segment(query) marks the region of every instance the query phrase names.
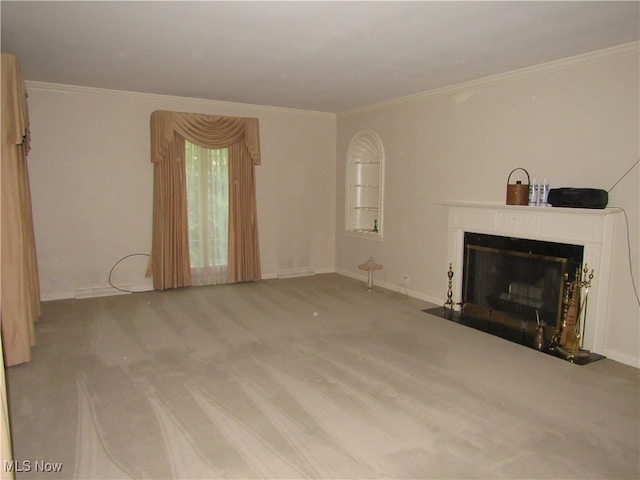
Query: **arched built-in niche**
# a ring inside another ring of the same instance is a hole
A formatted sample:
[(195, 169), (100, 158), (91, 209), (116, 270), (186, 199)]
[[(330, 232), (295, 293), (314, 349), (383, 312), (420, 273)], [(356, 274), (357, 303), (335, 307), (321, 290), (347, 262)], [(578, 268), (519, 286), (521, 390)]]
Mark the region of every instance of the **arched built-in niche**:
[(384, 151), (382, 143), (378, 135), (374, 131), (364, 130), (355, 135), (349, 147), (347, 155), (346, 190), (346, 216), (345, 227), (348, 232), (372, 238), (382, 239), (383, 226), (383, 201), (384, 179)]

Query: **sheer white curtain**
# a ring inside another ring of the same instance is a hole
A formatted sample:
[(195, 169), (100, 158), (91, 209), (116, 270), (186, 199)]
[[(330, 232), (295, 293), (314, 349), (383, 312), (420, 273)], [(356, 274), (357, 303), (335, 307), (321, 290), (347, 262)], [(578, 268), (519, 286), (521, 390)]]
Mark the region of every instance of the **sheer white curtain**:
[(185, 147), (189, 236), (189, 247), (192, 281), (192, 285), (211, 285), (228, 282), (228, 248), (229, 199), (228, 176), (228, 148), (210, 149), (185, 141)]

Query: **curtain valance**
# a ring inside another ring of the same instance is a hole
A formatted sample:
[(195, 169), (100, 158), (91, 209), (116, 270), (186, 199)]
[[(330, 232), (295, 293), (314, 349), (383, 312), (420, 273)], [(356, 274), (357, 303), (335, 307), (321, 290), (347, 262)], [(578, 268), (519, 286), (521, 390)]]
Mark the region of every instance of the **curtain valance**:
[(229, 185), (228, 282), (260, 280), (261, 276), (258, 242), (254, 165), (260, 165), (260, 155), (258, 119), (163, 111), (154, 111), (150, 117), (151, 139), (151, 159), (154, 171), (153, 227), (150, 273), (153, 277), (154, 288), (158, 290), (188, 286), (192, 285), (189, 239), (185, 147), (186, 141), (211, 149), (229, 148)]
[(243, 142), (251, 156), (254, 165), (260, 165), (260, 144), (258, 119), (165, 111), (158, 110), (151, 113), (151, 162), (156, 163), (168, 159), (181, 158), (182, 145), (176, 138), (176, 134), (188, 141), (206, 148), (225, 148), (238, 143)]
[(27, 100), (27, 91), (15, 56), (7, 53), (1, 53), (2, 84), (1, 109), (1, 142), (5, 145), (24, 145), (24, 154), (26, 155), (29, 151), (29, 124)]

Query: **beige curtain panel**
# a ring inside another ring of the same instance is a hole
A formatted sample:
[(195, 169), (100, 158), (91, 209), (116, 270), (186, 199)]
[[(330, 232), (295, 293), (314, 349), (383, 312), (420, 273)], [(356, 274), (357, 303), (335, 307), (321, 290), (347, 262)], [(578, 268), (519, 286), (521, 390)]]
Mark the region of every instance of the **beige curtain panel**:
[(0, 180), (1, 184), (0, 213), (1, 244), (0, 259), (1, 268), (0, 287), (1, 292), (0, 319), (5, 364), (9, 366), (29, 361), (31, 357), (31, 348), (35, 343), (35, 322), (40, 315), (40, 293), (28, 171), (26, 159), (29, 149), (29, 125), (26, 88), (15, 56), (2, 52), (1, 103), (1, 151)]
[(230, 148), (229, 155), (230, 214), (229, 221), (229, 282), (257, 280), (261, 279), (258, 238), (254, 166), (260, 164), (260, 144), (258, 119), (209, 115), (155, 110), (151, 116), (151, 160), (154, 165), (153, 227), (150, 272), (155, 290), (191, 286), (191, 271), (189, 255), (188, 220), (186, 195), (185, 140), (206, 148)]

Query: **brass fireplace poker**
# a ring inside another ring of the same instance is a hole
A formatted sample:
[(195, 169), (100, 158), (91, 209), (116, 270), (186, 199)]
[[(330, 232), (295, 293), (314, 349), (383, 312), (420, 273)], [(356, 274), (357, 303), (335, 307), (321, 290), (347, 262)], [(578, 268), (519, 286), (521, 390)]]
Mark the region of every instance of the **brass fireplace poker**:
[(584, 295), (580, 311), (582, 318), (582, 336), (581, 334), (582, 341), (580, 347), (582, 348), (583, 344), (586, 322), (587, 305), (588, 299), (588, 295), (594, 275), (594, 271), (593, 268), (589, 274), (588, 269), (585, 263), (585, 267), (583, 270), (583, 274), (582, 279), (580, 283), (580, 288), (584, 291)]

